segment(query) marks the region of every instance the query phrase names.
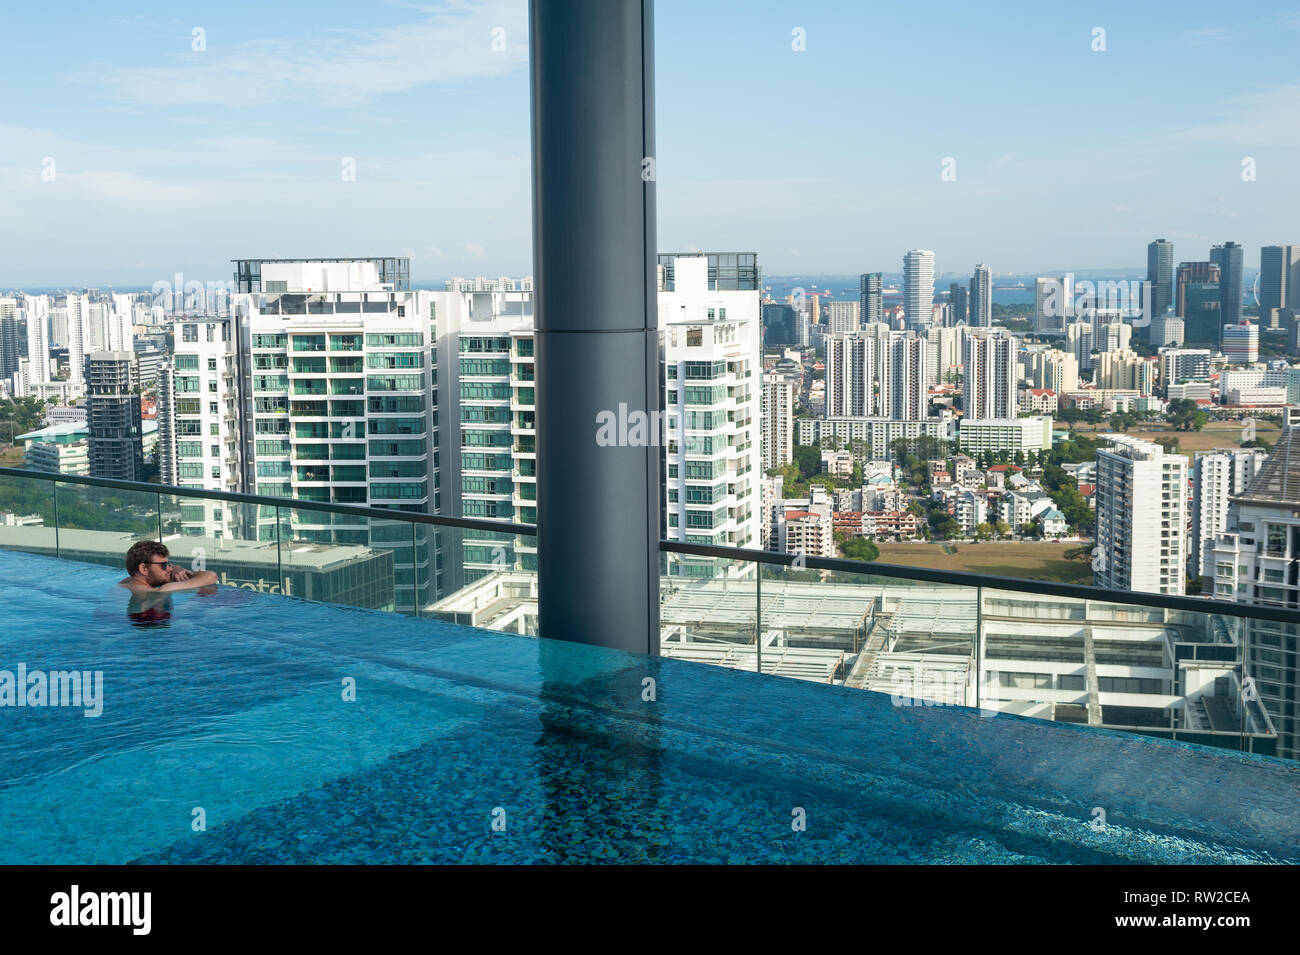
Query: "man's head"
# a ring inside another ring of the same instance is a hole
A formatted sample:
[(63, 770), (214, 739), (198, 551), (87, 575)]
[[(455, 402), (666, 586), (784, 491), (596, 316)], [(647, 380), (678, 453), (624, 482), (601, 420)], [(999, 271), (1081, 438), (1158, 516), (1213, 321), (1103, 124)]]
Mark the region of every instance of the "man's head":
[(128, 573), (153, 587), (160, 586), (170, 580), (170, 565), (167, 548), (158, 541), (144, 540), (133, 544), (126, 554), (125, 562)]

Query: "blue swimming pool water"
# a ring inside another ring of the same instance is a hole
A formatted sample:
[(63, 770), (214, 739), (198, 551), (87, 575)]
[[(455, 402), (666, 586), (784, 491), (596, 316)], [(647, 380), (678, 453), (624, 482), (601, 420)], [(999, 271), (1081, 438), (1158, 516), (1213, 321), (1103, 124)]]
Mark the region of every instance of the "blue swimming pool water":
[[(167, 625), (139, 628), (126, 620), (126, 596), (107, 569), (0, 551), (0, 668), (102, 670), (103, 713), (94, 719), (73, 708), (0, 708), (0, 863), (241, 862), (619, 862), (1220, 863), (1300, 860), (1300, 768), (1281, 761), (1025, 719), (984, 717), (964, 708), (898, 707), (882, 695), (331, 606), (236, 590), (175, 597)], [(355, 680), (356, 701), (344, 701), (344, 679)], [(654, 680), (655, 700), (645, 701), (647, 677)]]

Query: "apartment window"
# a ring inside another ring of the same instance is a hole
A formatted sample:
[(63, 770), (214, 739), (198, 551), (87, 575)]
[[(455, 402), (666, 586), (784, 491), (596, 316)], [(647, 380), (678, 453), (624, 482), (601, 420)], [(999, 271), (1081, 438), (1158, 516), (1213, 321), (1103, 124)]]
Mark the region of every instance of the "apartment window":
[(215, 479), (219, 479), (221, 475), (220, 468), (219, 464), (211, 466), (210, 476)]
[(1267, 524), (1267, 553), (1272, 556), (1281, 556), (1285, 554), (1286, 546), (1286, 526), (1277, 524)]
[(198, 367), (198, 355), (176, 355), (174, 361), (174, 366), (177, 371), (197, 371)]
[(214, 415), (219, 413), (219, 408), (217, 402), (209, 402), (209, 413)]
[(208, 381), (208, 390), (211, 394), (217, 392), (218, 388), (217, 381), (215, 379)]
[[(220, 430), (219, 423), (215, 422), (211, 422), (209, 432), (211, 436), (220, 436)], [(194, 433), (198, 433), (197, 431)]]
[(198, 341), (198, 332), (197, 325), (191, 324), (182, 324), (182, 342), (193, 343)]
[(209, 371), (217, 371), (217, 361), (215, 357), (210, 357), (207, 361), (207, 367)]

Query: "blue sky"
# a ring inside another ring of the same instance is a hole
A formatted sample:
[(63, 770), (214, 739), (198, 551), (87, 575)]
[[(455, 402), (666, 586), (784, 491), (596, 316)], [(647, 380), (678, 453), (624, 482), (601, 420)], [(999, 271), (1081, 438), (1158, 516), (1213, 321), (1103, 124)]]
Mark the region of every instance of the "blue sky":
[[(907, 248), (933, 248), (939, 270), (968, 272), (980, 260), (998, 273), (1143, 266), (1149, 239), (1170, 238), (1178, 260), (1206, 258), (1211, 242), (1238, 240), (1254, 266), (1261, 244), (1300, 242), (1300, 7), (1280, 4), (1163, 3), (1155, 10), (1120, 4), (1001, 4), (995, 14), (966, 3), (897, 4), (756, 0), (657, 0), (656, 25), (659, 233), (661, 249), (753, 249), (768, 274), (897, 271)], [(231, 257), (410, 254), (414, 279), (531, 273), (526, 2), (520, 1), (317, 3), (120, 3), (101, 11), (78, 4), (6, 4), (0, 28), (10, 41), (0, 62), (0, 235), (0, 287), (76, 284), (148, 285), (182, 271), (187, 281), (229, 279)], [(356, 181), (341, 179), (344, 157), (356, 160)], [(956, 181), (940, 178), (944, 157), (955, 159)], [(1256, 179), (1242, 181), (1243, 158), (1255, 161)], [(806, 33), (806, 51), (791, 50), (796, 27)], [(505, 51), (490, 49), (496, 27), (504, 29)], [(1105, 29), (1105, 51), (1092, 50), (1096, 27)]]

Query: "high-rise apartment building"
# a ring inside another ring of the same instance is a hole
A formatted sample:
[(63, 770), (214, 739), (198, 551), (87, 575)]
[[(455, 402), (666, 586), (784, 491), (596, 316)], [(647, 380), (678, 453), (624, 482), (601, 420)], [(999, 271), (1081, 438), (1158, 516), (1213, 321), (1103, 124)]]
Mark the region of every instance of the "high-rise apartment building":
[(1210, 261), (1218, 265), (1220, 270), (1220, 309), (1222, 325), (1239, 325), (1241, 321), (1243, 285), (1243, 248), (1235, 242), (1228, 242), (1224, 244), (1211, 246)]
[[(658, 299), (669, 437), (665, 463), (667, 537), (691, 543), (760, 547), (760, 481), (762, 474), (760, 423), (761, 391), (759, 333), (759, 289), (755, 264), (752, 282), (740, 281), (727, 288), (711, 279), (709, 260), (705, 255), (673, 255), (673, 287), (669, 288), (666, 279)], [(684, 561), (683, 572), (715, 573), (707, 563)]]
[(37, 296), (23, 295), (24, 309), (26, 314), (28, 357), (28, 375), (32, 383), (38, 384), (50, 381), (50, 337), (49, 304), (48, 296), (42, 295)]
[(69, 365), (68, 382), (81, 385), (84, 381), (85, 363), (88, 341), (88, 325), (90, 321), (90, 304), (88, 296), (67, 294), (65, 304), (67, 315), (67, 342)]
[(1168, 308), (1173, 303), (1173, 282), (1174, 278), (1173, 257), (1173, 244), (1165, 239), (1157, 239), (1147, 245), (1147, 270), (1146, 279), (1149, 284), (1150, 315), (1153, 319), (1164, 316)]
[(1094, 328), (1091, 322), (1071, 322), (1066, 325), (1066, 350), (1075, 356), (1079, 370), (1086, 370), (1091, 369), (1095, 363), (1092, 353), (1094, 346)]
[(918, 420), (928, 416), (929, 356), (929, 340), (912, 334), (895, 332), (889, 340), (888, 379), (888, 388), (881, 391), (887, 395), (886, 416), (898, 420)]
[(1243, 493), (1263, 463), (1267, 455), (1261, 448), (1196, 452), (1192, 470), (1192, 494), (1191, 537), (1189, 551), (1189, 577), (1213, 576), (1213, 547), (1217, 538), (1224, 533), (1236, 530), (1236, 508), (1230, 504), (1230, 499)]
[(860, 307), (858, 302), (852, 301), (831, 301), (824, 306), (826, 322), (829, 334), (858, 332), (860, 326), (859, 311)]
[(797, 377), (781, 373), (765, 373), (762, 377), (761, 425), (762, 433), (762, 457), (764, 470), (778, 469), (792, 461), (795, 436), (794, 427), (794, 408), (799, 390), (799, 381)]
[[(531, 278), (490, 280), (451, 279), (434, 297), (438, 321), (438, 415), (453, 426), (440, 464), (441, 486), (440, 509), (446, 513), (534, 524), (537, 518), (537, 426), (535, 401), (534, 302)], [(481, 541), (466, 542), (463, 563), (466, 580), (500, 569), (536, 570), (536, 539), (530, 536), (488, 539), (479, 534)]]
[[(1206, 548), (1202, 569), (1203, 591), (1217, 599), (1295, 609), (1300, 603), (1300, 430), (1287, 426), (1276, 445), (1244, 490), (1229, 498), (1237, 520)], [(1252, 689), (1271, 717), (1278, 734), (1278, 757), (1300, 759), (1300, 627), (1291, 624), (1249, 619), (1245, 622), (1243, 670)]]
[(1154, 393), (1157, 375), (1157, 366), (1155, 362), (1140, 356), (1132, 350), (1125, 348), (1105, 352), (1099, 355), (1094, 380), (1096, 388), (1108, 390), (1132, 390), (1143, 396), (1149, 396)]
[[(232, 492), (257, 493), (257, 482), (245, 483), (245, 448), (238, 425), (241, 406), (239, 340), (234, 317), (206, 318), (194, 316), (173, 319), (174, 349), (172, 360), (160, 371), (158, 390), (158, 442), (159, 478), (162, 483), (188, 488)], [(178, 503), (180, 530), (183, 535), (223, 537), (257, 533), (254, 529), (230, 522), (235, 509), (217, 502), (194, 499)], [(259, 394), (288, 390), (288, 356), (273, 358), (262, 355), (254, 361), (251, 384)], [(270, 459), (283, 449), (284, 435), (255, 435), (253, 452), (261, 451)], [(263, 469), (280, 470), (280, 465), (263, 465)]]
[(992, 284), (991, 271), (985, 264), (981, 263), (976, 265), (970, 284), (970, 324), (974, 327), (988, 327), (992, 325)]
[[(308, 501), (356, 504), (422, 513), (437, 513), (439, 504), (438, 432), (434, 344), (437, 321), (433, 292), (409, 290), (409, 262), (404, 259), (237, 260), (236, 264), (238, 349), (240, 358), (238, 422), (244, 485), (259, 494)], [(394, 552), (396, 605), (400, 610), (421, 607), (441, 592), (443, 582), (432, 531), (413, 543), (409, 529), (361, 520), (347, 523), (322, 512), (285, 508), (288, 527), (280, 530), (305, 540), (366, 545)], [(275, 527), (259, 527), (259, 534), (275, 534)]]
[(911, 250), (904, 255), (904, 315), (906, 328), (910, 330), (923, 329), (931, 323), (933, 304), (934, 253), (928, 250)]
[(1035, 388), (1052, 390), (1059, 397), (1062, 393), (1072, 392), (1078, 389), (1078, 360), (1074, 354), (1057, 349), (1050, 349), (1034, 353), (1031, 358), (1030, 378)]
[(863, 324), (877, 323), (883, 321), (883, 278), (882, 273), (864, 273), (860, 275), (860, 319)]
[(965, 419), (976, 420), (984, 418), (1009, 419), (1017, 417), (1017, 358), (1018, 340), (1001, 328), (972, 329), (965, 337), (963, 345), (963, 414)]
[(86, 358), (84, 378), (87, 384), (87, 414), (90, 476), (127, 481), (144, 481), (143, 436), (141, 413), (141, 397), (137, 363), (133, 352), (92, 352)]
[(1096, 547), (1094, 562), (1094, 584), (1106, 588), (1181, 595), (1185, 590), (1186, 555), (1185, 551), (1187, 463), (1182, 455), (1168, 453), (1157, 444), (1126, 436), (1110, 437), (1111, 447), (1097, 450)]

